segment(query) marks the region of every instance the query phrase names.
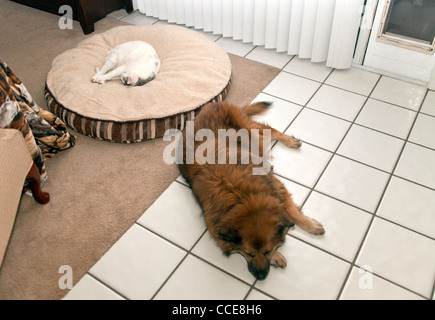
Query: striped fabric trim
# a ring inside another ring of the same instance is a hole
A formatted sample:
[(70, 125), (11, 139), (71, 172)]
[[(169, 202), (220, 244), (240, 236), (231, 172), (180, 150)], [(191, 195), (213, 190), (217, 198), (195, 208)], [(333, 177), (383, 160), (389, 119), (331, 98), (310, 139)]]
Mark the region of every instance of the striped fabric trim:
[(231, 84), (231, 77), (225, 88), (211, 100), (206, 102), (193, 110), (158, 119), (147, 119), (132, 121), (121, 122), (102, 120), (85, 117), (70, 110), (58, 102), (51, 92), (46, 83), (45, 86), (45, 96), (49, 109), (71, 128), (80, 133), (99, 140), (105, 140), (117, 143), (134, 143), (162, 137), (167, 129), (178, 129), (182, 131), (184, 129), (186, 121), (193, 120), (200, 111), (207, 103), (223, 101), (228, 94)]

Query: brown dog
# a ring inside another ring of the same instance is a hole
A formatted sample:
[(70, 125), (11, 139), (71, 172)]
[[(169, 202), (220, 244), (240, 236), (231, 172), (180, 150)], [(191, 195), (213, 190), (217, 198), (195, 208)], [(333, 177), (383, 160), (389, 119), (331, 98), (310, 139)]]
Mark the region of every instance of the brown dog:
[[(208, 230), (225, 255), (240, 253), (246, 258), (249, 270), (257, 279), (262, 280), (267, 276), (271, 265), (286, 268), (286, 259), (276, 250), (284, 243), (286, 232), (295, 223), (307, 232), (319, 235), (324, 233), (323, 227), (315, 220), (303, 215), (292, 200), (291, 195), (284, 186), (272, 173), (269, 166), (260, 174), (253, 174), (253, 168), (261, 169), (258, 160), (265, 157), (263, 150), (266, 146), (262, 143), (270, 136), (271, 140), (277, 140), (291, 148), (298, 148), (302, 145), (297, 139), (286, 135), (270, 127), (252, 120), (250, 116), (264, 112), (271, 104), (263, 102), (255, 103), (240, 109), (225, 102), (207, 104), (194, 120), (194, 133), (202, 132), (201, 139), (195, 136), (195, 142), (186, 141), (186, 130), (183, 136), (183, 163), (179, 165), (180, 172), (191, 186), (195, 196), (202, 208)], [(231, 138), (231, 134), (226, 136), (224, 146), (215, 137), (222, 138), (222, 129), (236, 133), (243, 130), (249, 133), (249, 138), (255, 142), (257, 137), (259, 148), (248, 150), (249, 161), (242, 162), (242, 153), (253, 143), (243, 145), (241, 134), (236, 137), (236, 144), (226, 146), (226, 140)], [(208, 161), (186, 161), (188, 153), (205, 157)], [(231, 164), (231, 153), (236, 150), (238, 163)], [(218, 157), (219, 151), (224, 147), (223, 159)]]

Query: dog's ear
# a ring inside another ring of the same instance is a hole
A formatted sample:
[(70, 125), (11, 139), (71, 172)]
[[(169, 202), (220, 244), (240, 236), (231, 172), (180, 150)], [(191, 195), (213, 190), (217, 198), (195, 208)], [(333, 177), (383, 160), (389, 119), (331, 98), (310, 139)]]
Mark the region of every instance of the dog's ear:
[(218, 234), (221, 239), (228, 242), (235, 244), (239, 244), (242, 242), (242, 238), (238, 230), (234, 228), (228, 227), (223, 227), (219, 229)]

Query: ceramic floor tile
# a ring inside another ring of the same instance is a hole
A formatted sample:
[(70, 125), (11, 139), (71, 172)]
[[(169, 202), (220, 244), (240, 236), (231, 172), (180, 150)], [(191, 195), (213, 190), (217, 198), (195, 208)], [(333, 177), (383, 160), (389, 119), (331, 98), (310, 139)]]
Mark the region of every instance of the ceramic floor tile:
[(417, 144), (423, 145), (430, 148), (435, 149), (435, 117), (423, 114), (419, 114), (414, 125), (408, 140)]
[(186, 249), (189, 250), (200, 237), (206, 229), (203, 216), (202, 211), (193, 194), (190, 188), (177, 182), (173, 182), (168, 188), (147, 210), (137, 221), (140, 224), (171, 241), (176, 243)]
[(109, 288), (91, 276), (86, 274), (69, 292), (62, 300), (124, 300), (124, 298), (119, 295)]
[(371, 96), (373, 98), (397, 105), (417, 111), (419, 108), (425, 96), (426, 92), (426, 88), (422, 86), (391, 78), (390, 77), (382, 76), (382, 77), (376, 86)]
[(312, 187), (315, 183), (324, 169), (332, 154), (328, 152), (308, 144), (303, 144), (300, 149), (292, 149), (288, 148), (281, 143), (277, 143), (272, 150), (272, 163), (274, 167), (274, 172), (284, 177), (297, 182), (305, 186)]
[(353, 67), (348, 69), (335, 69), (325, 82), (326, 84), (354, 92), (360, 94), (368, 96), (371, 92), (376, 84), (380, 76), (374, 73)]
[(287, 266), (285, 269), (277, 268), (272, 268), (269, 273), (268, 277), (263, 281), (257, 281), (255, 287), (264, 292), (278, 299), (336, 299), (349, 268), (349, 264), (345, 262), (294, 238), (288, 236), (285, 243), (279, 250), (287, 260)]
[(281, 69), (291, 60), (293, 56), (288, 55), (287, 52), (278, 53), (275, 49), (266, 49), (262, 46), (258, 46), (248, 54), (246, 58), (262, 63), (273, 66), (277, 68)]
[(369, 99), (362, 109), (355, 122), (357, 123), (394, 136), (404, 139), (408, 136), (412, 125), (416, 116), (416, 112), (402, 108), (380, 101), (372, 99)]
[(220, 37), (216, 42), (219, 46), (229, 53), (237, 55), (243, 57), (247, 55), (250, 51), (254, 49), (254, 46), (250, 43), (244, 43), (241, 41), (236, 41), (230, 38), (228, 38)]
[(182, 175), (180, 174), (177, 178), (176, 180), (181, 183), (190, 188), (189, 184), (188, 183)]
[(389, 184), (380, 206), (378, 210), (377, 215), (433, 238), (435, 238), (435, 191), (393, 176)]
[(265, 123), (269, 125), (279, 131), (284, 132), (285, 130), (300, 111), (302, 107), (293, 103), (268, 95), (268, 94), (261, 93), (252, 101), (255, 102), (262, 101), (269, 102), (273, 103), (271, 107), (264, 113), (260, 115), (253, 116), (253, 119), (261, 123)]
[(301, 206), (303, 204), (307, 197), (310, 191), (311, 190), (301, 185), (284, 178), (277, 175), (275, 175), (277, 179), (281, 181), (292, 196), (292, 198), (294, 202), (297, 206)]
[(154, 299), (161, 300), (219, 300), (223, 299), (227, 300), (231, 300), (235, 299), (240, 300), (245, 297), (249, 290), (249, 286), (240, 281), (193, 256), (189, 255), (177, 269), (171, 277), (158, 293)]
[(125, 9), (121, 9), (116, 11), (115, 11), (107, 15), (107, 17), (109, 17), (115, 19), (120, 19), (127, 16), (128, 14), (126, 10)]
[(433, 189), (435, 189), (435, 150), (428, 149), (411, 143), (407, 143), (401, 156), (394, 174), (404, 178), (418, 183)]
[(350, 122), (313, 110), (305, 108), (297, 117), (285, 133), (294, 136), (303, 141), (328, 150), (333, 152), (335, 151), (349, 128), (351, 124)]
[(121, 18), (120, 20), (124, 22), (139, 26), (142, 25), (151, 25), (158, 21), (158, 19), (142, 14), (138, 11), (134, 11), (134, 12), (126, 16)]
[(153, 24), (158, 25), (168, 25), (184, 27), (189, 28), (181, 24), (176, 24), (176, 23), (172, 21), (170, 22), (167, 20), (159, 20)]
[(247, 300), (273, 300), (270, 297), (255, 289), (253, 289), (249, 294), (246, 299)]
[(212, 239), (210, 233), (207, 231), (201, 239), (195, 246), (192, 251), (192, 253), (200, 257), (221, 269), (222, 269), (232, 274), (238, 278), (246, 282), (251, 284), (255, 281), (255, 277), (251, 275), (248, 269), (246, 260), (242, 255), (238, 254), (233, 254), (227, 257), (223, 254), (221, 250), (216, 244), (215, 240)]
[(359, 95), (351, 92), (326, 85), (323, 85), (307, 105), (310, 108), (330, 114), (349, 121), (353, 121), (357, 115), (366, 100), (366, 96)]
[(326, 66), (326, 63), (314, 63), (309, 59), (300, 59), (297, 57), (295, 57), (285, 66), (283, 70), (290, 73), (303, 77), (320, 82), (323, 82), (333, 70), (332, 68)]
[(404, 141), (376, 131), (362, 127), (358, 125), (353, 125), (346, 136), (337, 152), (339, 154), (352, 159), (388, 172), (392, 172), (402, 149), (404, 144)]
[(435, 92), (433, 91), (428, 91), (427, 95), (423, 103), (421, 110), (421, 112), (423, 112), (430, 115), (435, 116)]
[(164, 282), (174, 269), (180, 262), (186, 254), (186, 252), (155, 235), (135, 223), (89, 271), (90, 274), (118, 292), (123, 296), (129, 299), (150, 299)]
[(375, 218), (356, 262), (358, 266), (368, 265), (373, 271), (373, 273), (405, 287), (428, 298), (431, 296), (435, 277), (435, 241), (414, 232), (378, 218)]
[(334, 156), (318, 183), (315, 189), (319, 191), (350, 204), (373, 213), (377, 206), (383, 191), (388, 181), (388, 174), (340, 156)]
[(304, 231), (297, 226), (291, 228), (289, 234), (305, 241), (334, 254), (350, 262), (354, 259), (366, 231), (372, 218), (372, 215), (333, 199), (327, 196), (314, 192), (310, 196), (304, 205), (303, 210), (304, 215), (311, 217), (320, 222), (323, 226), (325, 230), (325, 234), (321, 236), (312, 235)]
[(307, 79), (285, 72), (281, 72), (264, 90), (263, 92), (289, 101), (301, 105), (305, 105), (316, 91), (321, 84), (317, 82)]
[(214, 42), (221, 38), (223, 36), (216, 34), (215, 34), (212, 32), (206, 32), (201, 29), (196, 29), (192, 28), (192, 30), (194, 30), (198, 32), (203, 34), (205, 37)]
[(409, 291), (370, 273), (363, 269), (354, 266), (348, 280), (340, 297), (341, 300), (422, 300), (423, 298)]

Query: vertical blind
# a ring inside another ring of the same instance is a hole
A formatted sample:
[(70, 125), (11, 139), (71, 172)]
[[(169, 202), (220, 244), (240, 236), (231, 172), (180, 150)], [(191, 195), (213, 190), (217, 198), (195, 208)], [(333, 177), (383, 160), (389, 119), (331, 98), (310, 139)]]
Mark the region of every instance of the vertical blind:
[(286, 52), (290, 55), (297, 55), (301, 58), (309, 59), (313, 62), (322, 62), (326, 61), (326, 65), (334, 68), (343, 69), (351, 66), (363, 10), (364, 0), (137, 0), (137, 7), (141, 13), (173, 23), (180, 24), (238, 40), (258, 46), (263, 46), (267, 49), (274, 49), (278, 52)]

